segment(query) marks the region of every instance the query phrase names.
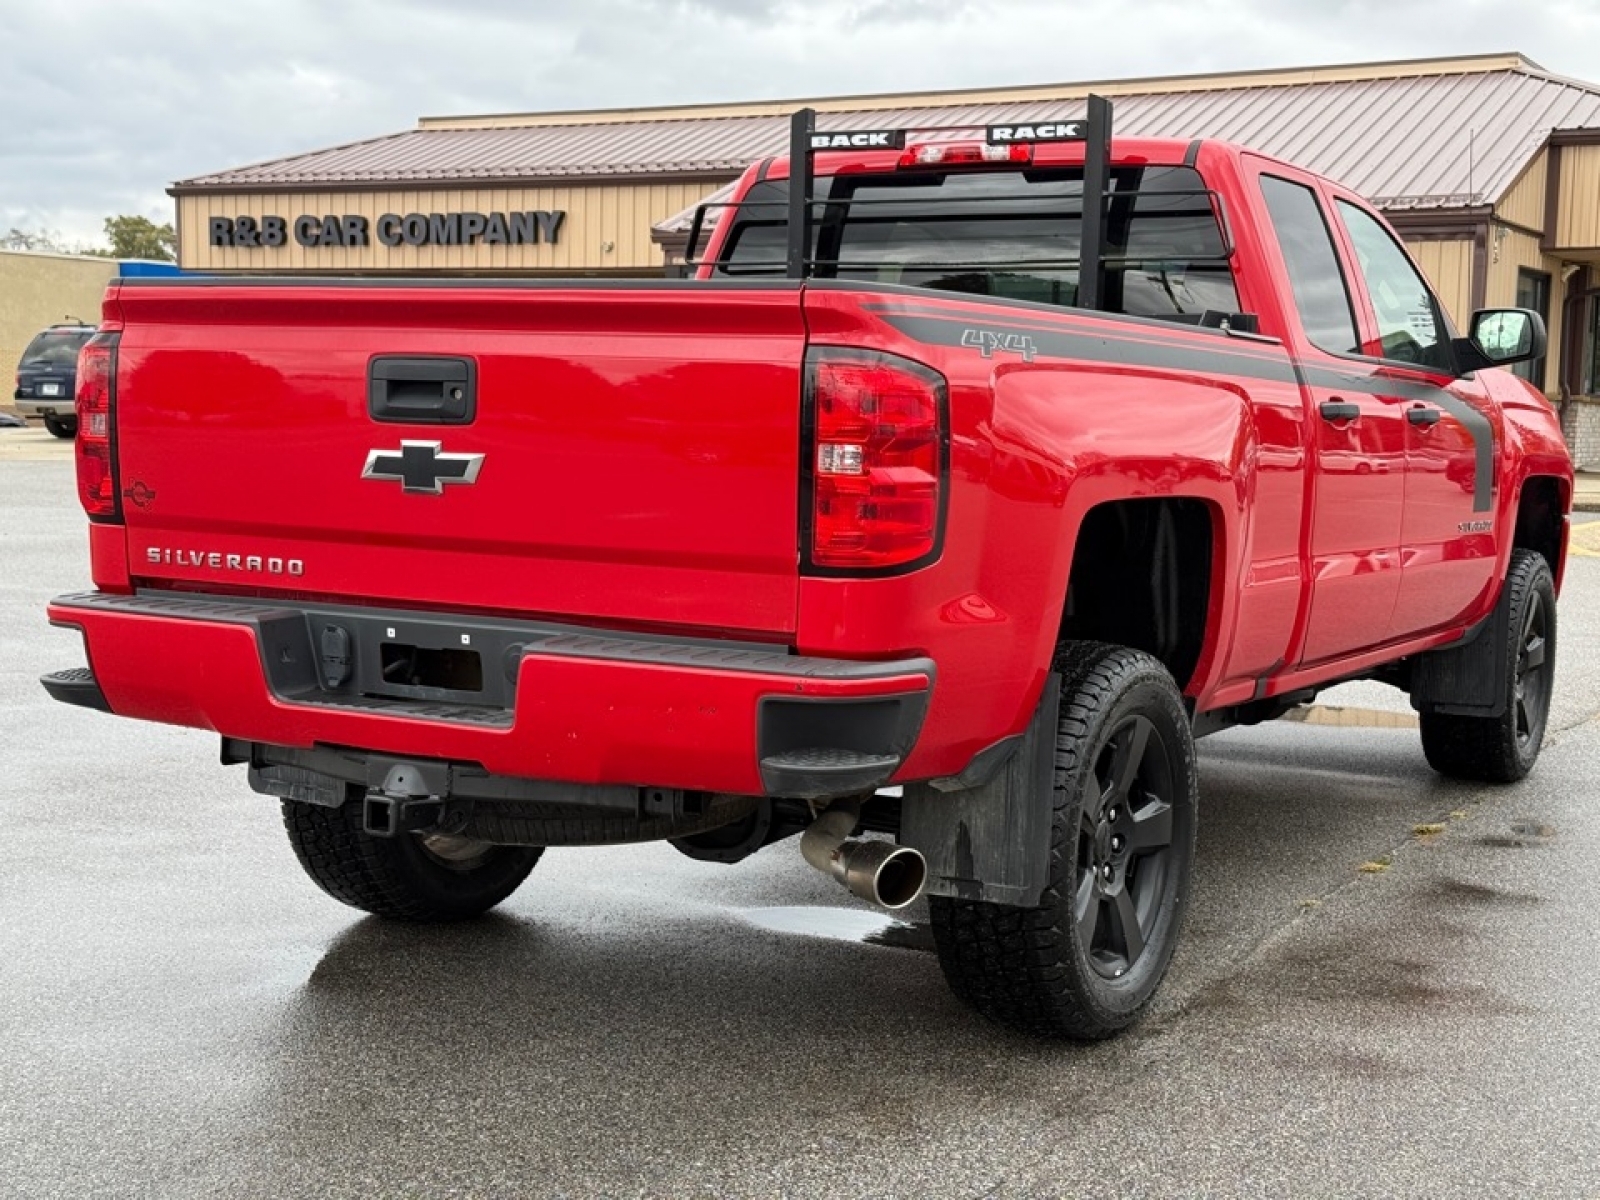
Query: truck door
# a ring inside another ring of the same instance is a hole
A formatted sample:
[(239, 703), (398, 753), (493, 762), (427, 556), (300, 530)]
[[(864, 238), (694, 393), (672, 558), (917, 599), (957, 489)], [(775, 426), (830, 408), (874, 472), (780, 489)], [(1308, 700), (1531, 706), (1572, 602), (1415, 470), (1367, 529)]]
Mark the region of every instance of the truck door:
[(1278, 331), (1283, 336), (1301, 365), (1303, 389), (1308, 400), (1312, 474), (1306, 571), (1310, 580), (1310, 604), (1299, 649), (1289, 660), (1307, 666), (1360, 651), (1384, 640), (1400, 586), (1406, 432), (1405, 401), (1384, 394), (1372, 378), (1382, 365), (1365, 359), (1353, 293), (1345, 276), (1325, 199), (1314, 180), (1278, 165), (1262, 163), (1259, 184), (1299, 319), (1298, 326)]
[(1451, 344), (1454, 333), (1424, 278), (1386, 227), (1353, 198), (1338, 196), (1333, 207), (1346, 234), (1357, 291), (1364, 303), (1364, 354), (1383, 363), (1371, 376), (1379, 398), (1404, 411), (1406, 452), (1404, 512), (1400, 540), (1402, 566), (1399, 590), (1388, 631), (1390, 640), (1413, 636), (1455, 623), (1481, 602), (1494, 581), (1497, 547), (1493, 522), (1498, 411), (1480, 379), (1457, 377)]

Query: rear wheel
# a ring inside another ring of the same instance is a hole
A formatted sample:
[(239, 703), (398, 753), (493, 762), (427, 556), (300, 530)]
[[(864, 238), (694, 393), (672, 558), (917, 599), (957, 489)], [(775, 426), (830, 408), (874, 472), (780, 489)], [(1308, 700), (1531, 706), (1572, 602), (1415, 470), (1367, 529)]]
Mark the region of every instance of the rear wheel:
[(1506, 615), (1506, 641), (1495, 650), (1504, 659), (1506, 688), (1504, 712), (1495, 718), (1424, 712), (1419, 719), (1425, 758), (1436, 771), (1453, 778), (1484, 782), (1513, 782), (1527, 776), (1538, 756), (1546, 727), (1553, 686), (1556, 645), (1556, 605), (1551, 570), (1542, 555), (1529, 549), (1514, 549), (1496, 616)]
[(288, 838), (304, 870), (316, 884), (336, 900), (379, 916), (418, 922), (441, 922), (477, 917), (505, 899), (522, 883), (544, 851), (541, 847), (500, 846), (456, 835), (408, 833), (393, 837), (375, 837), (362, 828), (362, 804), (349, 801), (338, 809), (287, 801), (281, 807)]
[(1164, 665), (1147, 654), (1121, 647), (1086, 643), (1064, 646), (1054, 665), (1062, 680), (1060, 719), (1056, 739), (1050, 879), (1037, 907), (1021, 907), (940, 897), (929, 899), (933, 930), (942, 968), (955, 993), (988, 1018), (1025, 1031), (1090, 1040), (1111, 1036), (1132, 1023), (1151, 1000), (1170, 962), (1187, 902), (1193, 858), (1198, 787), (1192, 732), (1180, 693)]
[(76, 417), (66, 418), (46, 414), (43, 419), (45, 427), (49, 433), (58, 438), (65, 439), (70, 439), (75, 436), (77, 425)]

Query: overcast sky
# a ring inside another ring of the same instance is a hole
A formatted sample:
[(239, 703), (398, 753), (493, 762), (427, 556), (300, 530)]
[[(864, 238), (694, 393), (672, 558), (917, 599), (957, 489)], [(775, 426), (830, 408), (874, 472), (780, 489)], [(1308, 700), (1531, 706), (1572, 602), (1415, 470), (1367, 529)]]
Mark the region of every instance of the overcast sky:
[(1555, 73), (1600, 81), (1600, 0), (1023, 0), (970, 3), (957, 0), (340, 0), (0, 0), (0, 229), (58, 230), (69, 242), (98, 241), (103, 217), (120, 212), (172, 219), (166, 186), (178, 179), (408, 128), (422, 115), (689, 103), (1121, 78), (1518, 50)]

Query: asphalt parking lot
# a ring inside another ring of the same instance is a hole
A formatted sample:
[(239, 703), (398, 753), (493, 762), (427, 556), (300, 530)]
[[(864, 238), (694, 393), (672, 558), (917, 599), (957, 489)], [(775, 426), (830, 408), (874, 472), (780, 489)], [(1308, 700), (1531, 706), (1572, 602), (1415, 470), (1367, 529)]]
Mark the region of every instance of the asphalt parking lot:
[(790, 842), (732, 869), (686, 860), (665, 846), (548, 852), (526, 885), (492, 918), (459, 928), (398, 928), (341, 907), (314, 889), (294, 862), (274, 807), (218, 762), (215, 738), (53, 705), (35, 683), (39, 673), (82, 661), (76, 636), (44, 624), (44, 601), (87, 582), (83, 530), (66, 449), (38, 431), (0, 431), (0, 803), (9, 845), (0, 880), (0, 1197), (379, 1196), (1600, 1196), (1600, 623), (1600, 523), (1582, 529), (1562, 600), (1560, 664), (1550, 740), (1533, 778), (1503, 790), (1450, 785), (1428, 772), (1400, 696), (1369, 685), (1330, 692), (1322, 719), (1229, 732), (1203, 742), (1200, 854), (1186, 938), (1154, 1013), (1128, 1037), (1095, 1048), (1030, 1041), (984, 1025), (946, 992), (916, 907), (902, 923), (875, 916), (804, 866)]

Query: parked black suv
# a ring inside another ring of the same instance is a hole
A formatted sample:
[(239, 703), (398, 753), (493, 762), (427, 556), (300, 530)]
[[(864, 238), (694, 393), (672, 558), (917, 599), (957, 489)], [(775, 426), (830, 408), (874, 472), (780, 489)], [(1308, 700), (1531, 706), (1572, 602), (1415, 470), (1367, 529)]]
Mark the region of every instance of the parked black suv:
[(79, 351), (95, 332), (95, 327), (81, 324), (54, 325), (37, 335), (25, 349), (17, 369), (14, 404), (23, 416), (42, 416), (47, 430), (58, 438), (70, 438), (75, 435), (77, 422), (74, 408), (77, 360)]

